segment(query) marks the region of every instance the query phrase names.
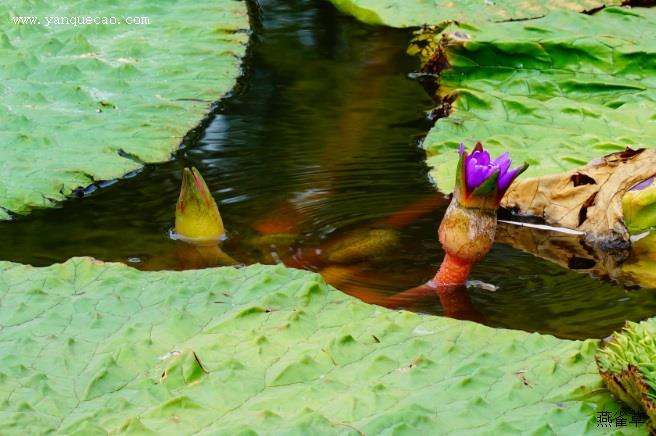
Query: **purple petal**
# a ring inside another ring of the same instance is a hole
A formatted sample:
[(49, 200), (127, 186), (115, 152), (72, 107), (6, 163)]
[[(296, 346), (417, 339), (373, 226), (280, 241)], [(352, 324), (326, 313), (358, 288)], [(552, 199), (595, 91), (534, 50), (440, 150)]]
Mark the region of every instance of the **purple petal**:
[(483, 179), (480, 183), (492, 175), (497, 169), (496, 167), (488, 165), (479, 165), (480, 169)]
[(484, 165), (489, 165), (491, 160), (490, 155), (488, 151), (485, 150), (480, 153), (480, 157), (478, 158), (479, 164)]
[[(464, 162), (465, 179), (467, 190), (471, 192), (477, 188), (494, 174), (498, 172), (497, 186), (499, 194), (503, 195), (514, 180), (526, 167), (520, 167), (510, 170), (512, 163), (508, 151), (504, 152), (492, 161), (489, 151), (485, 150), (480, 143), (477, 143), (472, 152), (465, 157)], [(651, 184), (655, 178), (651, 178), (633, 187), (633, 189), (641, 189)], [(461, 157), (466, 152), (464, 143), (459, 143), (459, 153)]]
[(496, 164), (501, 168), (506, 161), (510, 161), (509, 157), (509, 153), (507, 151), (503, 153), (498, 157), (498, 158), (493, 161)]
[(465, 170), (466, 180), (468, 189), (471, 190), (475, 185), (476, 175), (475, 177), (476, 171), (476, 159), (471, 154), (467, 160)]
[(499, 177), (497, 185), (499, 192), (503, 193), (510, 185), (513, 181), (518, 175), (520, 168), (521, 167), (517, 167), (507, 172)]
[(484, 181), (494, 173), (496, 169), (491, 167), (487, 165), (481, 165), (475, 162), (477, 161), (473, 160), (473, 165), (470, 166), (470, 171), (467, 175), (468, 185), (471, 191), (481, 185)]
[(501, 163), (500, 162), (499, 168), (500, 176), (506, 174), (509, 169), (511, 164), (512, 164), (512, 160), (508, 159), (506, 159), (506, 160)]
[(517, 175), (517, 171), (508, 173), (512, 161), (509, 157), (509, 153), (504, 151), (498, 158), (494, 160), (494, 164), (498, 165), (499, 169), (499, 178), (497, 184), (499, 191), (503, 192), (511, 184), (513, 180)]
[[(487, 165), (489, 162), (489, 155), (490, 154), (485, 151), (477, 150), (475, 149), (471, 154), (472, 159), (475, 159), (479, 165)], [(487, 163), (486, 160), (486, 156), (487, 158)]]
[(472, 160), (478, 160), (478, 158), (479, 154), (481, 153), (475, 150), (470, 153), (469, 155), (469, 159)]

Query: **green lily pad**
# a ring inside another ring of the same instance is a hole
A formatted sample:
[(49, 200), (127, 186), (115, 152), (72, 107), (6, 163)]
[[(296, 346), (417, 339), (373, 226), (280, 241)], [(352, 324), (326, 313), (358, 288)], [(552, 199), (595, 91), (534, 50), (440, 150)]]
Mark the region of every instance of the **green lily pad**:
[[(84, 257), (42, 268), (0, 262), (0, 431), (3, 435), (52, 432), (84, 434), (120, 431), (160, 434), (232, 434), (254, 432), (283, 434), (384, 434), (429, 434), (435, 431), (472, 434), (558, 433), (563, 434), (603, 434), (596, 424), (597, 410), (615, 412), (620, 409), (603, 388), (592, 358), (599, 341), (568, 341), (550, 336), (490, 328), (469, 322), (389, 310), (364, 303), (330, 288), (318, 274), (276, 266), (256, 265), (241, 269), (224, 268), (182, 272), (140, 272), (120, 264), (104, 264)], [(627, 433), (643, 434), (643, 429), (626, 428)]]
[[(626, 148), (654, 147), (656, 135), (656, 49), (656, 9), (638, 8), (607, 8), (593, 15), (558, 11), (536, 20), (483, 25), (478, 28), (452, 25), (434, 38), (439, 48), (432, 58), (432, 66), (439, 69), (447, 65), (439, 76), (439, 95), (450, 110), (449, 116), (438, 120), (424, 141), (433, 175), (440, 190), (450, 192), (454, 183), (458, 144), (463, 141), (469, 148), (480, 140), (496, 156), (506, 149), (517, 163), (528, 161), (531, 165), (523, 177), (540, 176), (570, 170), (593, 159)], [(423, 35), (423, 47), (427, 44)]]
[(456, 1), (444, 0), (329, 0), (341, 11), (369, 24), (397, 27), (415, 27), (427, 24), (438, 24), (450, 21), (457, 21), (462, 23), (481, 24), (489, 21), (496, 22), (534, 18), (543, 16), (554, 10), (566, 9), (578, 12), (591, 11), (604, 6), (621, 5), (623, 1), (617, 0), (577, 0), (564, 2), (555, 0), (462, 0)]
[[(207, 4), (182, 0), (159, 2), (118, 0), (110, 3), (81, 0), (70, 2), (45, 0), (36, 2), (5, 2), (0, 5), (0, 20), (5, 24), (0, 31), (0, 113), (4, 125), (0, 138), (0, 220), (9, 218), (8, 212), (23, 214), (34, 208), (51, 206), (79, 187), (85, 187), (95, 181), (115, 179), (140, 168), (145, 163), (166, 161), (180, 144), (182, 136), (199, 122), (207, 112), (211, 101), (219, 99), (234, 86), (248, 39), (248, 15), (243, 1), (221, 0)], [(122, 24), (77, 24), (87, 16), (92, 20), (112, 17)], [(40, 24), (17, 24), (18, 17), (34, 17)], [(131, 22), (148, 20), (148, 24), (127, 24), (129, 18)]]

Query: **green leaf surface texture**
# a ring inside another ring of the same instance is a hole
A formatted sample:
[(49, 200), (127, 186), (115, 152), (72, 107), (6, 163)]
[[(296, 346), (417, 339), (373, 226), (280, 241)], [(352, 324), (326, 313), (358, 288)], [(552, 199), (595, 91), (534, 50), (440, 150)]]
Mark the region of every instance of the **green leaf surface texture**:
[[(112, 431), (145, 434), (485, 434), (605, 434), (596, 425), (597, 410), (620, 410), (602, 386), (592, 358), (599, 341), (568, 341), (545, 335), (491, 328), (474, 323), (381, 308), (361, 302), (329, 287), (318, 274), (276, 266), (256, 265), (238, 269), (228, 267), (184, 272), (141, 272), (121, 264), (106, 264), (85, 257), (43, 268), (0, 262), (0, 434), (105, 434)], [(625, 434), (639, 434), (645, 430), (625, 428)]]
[[(115, 179), (140, 168), (145, 163), (166, 161), (178, 147), (184, 134), (199, 123), (208, 110), (211, 102), (219, 99), (234, 86), (247, 45), (249, 24), (245, 1), (221, 0), (208, 3), (185, 0), (148, 1), (119, 0), (110, 2), (38, 0), (1, 2), (0, 8), (0, 113), (4, 126), (0, 134), (0, 219), (9, 219), (10, 213), (25, 214), (34, 208), (51, 206), (79, 187), (85, 187), (96, 181)], [(76, 24), (87, 16), (92, 20), (113, 17), (122, 24)], [(19, 24), (14, 21), (22, 17), (35, 17), (41, 24)], [(127, 24), (128, 17), (134, 23), (136, 18), (148, 18), (148, 24)]]
[(526, 161), (531, 165), (522, 177), (531, 177), (557, 173), (575, 168), (595, 158), (627, 148), (654, 147), (656, 135), (656, 8), (608, 8), (591, 15), (560, 11), (539, 19), (515, 22), (489, 24), (477, 27), (452, 25), (436, 37), (446, 36), (439, 45), (450, 66), (439, 74), (439, 95), (451, 101), (450, 115), (437, 121), (424, 141), (432, 174), (441, 192), (451, 192), (453, 185), (460, 141), (470, 148), (479, 140), (496, 156), (507, 149), (516, 165)]
[(342, 12), (353, 16), (360, 21), (370, 24), (403, 28), (421, 26), (427, 24), (431, 25), (454, 21), (471, 24), (479, 24), (487, 22), (501, 22), (511, 20), (520, 20), (534, 18), (543, 16), (554, 10), (564, 9), (578, 12), (591, 11), (604, 6), (621, 5), (623, 1), (617, 0), (577, 0), (571, 1), (551, 0), (399, 0), (328, 0)]

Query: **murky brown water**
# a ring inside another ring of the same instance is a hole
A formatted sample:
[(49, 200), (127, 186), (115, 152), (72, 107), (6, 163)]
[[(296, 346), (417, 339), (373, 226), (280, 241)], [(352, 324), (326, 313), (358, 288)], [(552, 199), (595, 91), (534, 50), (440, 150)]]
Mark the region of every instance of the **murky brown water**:
[[(370, 302), (385, 303), (389, 297), (428, 281), (435, 273), (443, 256), (435, 232), (447, 202), (431, 186), (418, 142), (431, 126), (425, 114), (433, 104), (420, 85), (407, 77), (417, 66), (416, 60), (404, 55), (410, 32), (364, 26), (339, 14), (325, 2), (262, 1), (261, 24), (245, 68), (245, 75), (234, 95), (220, 104), (206, 126), (189, 135), (175, 159), (163, 165), (149, 165), (136, 175), (98, 189), (92, 188), (52, 210), (39, 211), (18, 221), (0, 223), (0, 258), (40, 266), (82, 255), (125, 262), (142, 269), (196, 268), (215, 261), (215, 252), (200, 252), (168, 238), (179, 188), (181, 168), (194, 165), (201, 171), (218, 202), (229, 234), (223, 250), (242, 263), (284, 263), (318, 271), (342, 290)], [(449, 312), (497, 326), (551, 333), (564, 337), (604, 337), (628, 319), (641, 319), (656, 314), (656, 291), (647, 289), (629, 291), (611, 281), (604, 267), (610, 260), (597, 260), (575, 239), (559, 239), (541, 232), (501, 225), (498, 240), (515, 246), (497, 243), (488, 257), (473, 269), (472, 279), (498, 286), (496, 293), (477, 287), (459, 291), (442, 302), (434, 293), (396, 301), (392, 304), (425, 313)], [(561, 253), (548, 261), (552, 249), (541, 249), (538, 240), (560, 240)]]

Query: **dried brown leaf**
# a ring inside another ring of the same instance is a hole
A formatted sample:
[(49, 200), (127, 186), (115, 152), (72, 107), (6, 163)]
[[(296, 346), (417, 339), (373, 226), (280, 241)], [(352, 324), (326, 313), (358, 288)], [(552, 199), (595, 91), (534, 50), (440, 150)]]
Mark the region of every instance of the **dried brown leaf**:
[(542, 218), (547, 224), (564, 227), (585, 232), (587, 241), (610, 246), (629, 242), (629, 234), (623, 219), (621, 199), (625, 192), (638, 183), (656, 174), (656, 150), (651, 149), (631, 150), (610, 154), (571, 171), (558, 174), (515, 181), (502, 201), (501, 206), (515, 211), (520, 215)]

